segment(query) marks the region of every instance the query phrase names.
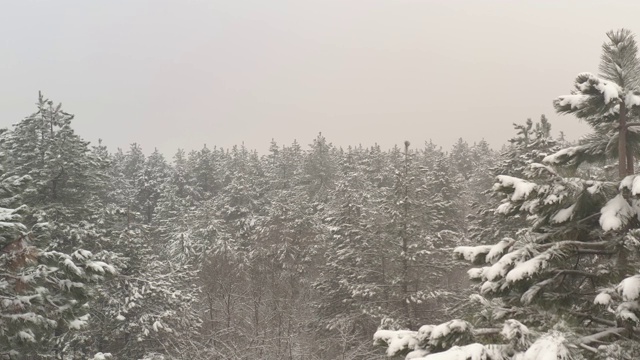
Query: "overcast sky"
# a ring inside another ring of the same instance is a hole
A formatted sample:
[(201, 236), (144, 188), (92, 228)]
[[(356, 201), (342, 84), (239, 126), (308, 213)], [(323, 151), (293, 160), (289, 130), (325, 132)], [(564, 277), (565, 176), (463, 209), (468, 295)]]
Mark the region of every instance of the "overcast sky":
[(177, 148), (198, 149), (204, 144), (227, 147), (242, 143), (265, 152), (271, 139), (288, 144), (294, 139), (307, 146), (320, 130), (330, 142), (340, 146), (378, 143), (387, 148), (406, 139), (419, 144), (430, 139), (448, 149), (459, 136), (471, 142), (485, 139), (497, 148), (513, 135), (511, 124), (547, 114), (556, 134), (562, 129), (572, 140), (585, 133), (586, 126), (570, 116), (558, 116), (553, 112), (552, 99), (570, 91), (576, 74), (585, 71), (596, 72), (605, 31), (626, 27), (639, 34), (640, 1), (450, 0), (188, 0), (4, 1), (0, 17), (0, 126), (9, 126), (33, 112), (38, 90), (76, 115), (75, 130), (92, 143), (101, 137), (111, 150), (138, 141), (148, 154), (155, 146), (166, 154), (173, 154)]

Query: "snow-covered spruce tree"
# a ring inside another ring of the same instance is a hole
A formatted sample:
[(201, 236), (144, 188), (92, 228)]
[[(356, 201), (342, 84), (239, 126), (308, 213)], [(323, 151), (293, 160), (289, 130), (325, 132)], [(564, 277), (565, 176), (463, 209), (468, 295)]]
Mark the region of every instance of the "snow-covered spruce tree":
[[(554, 103), (559, 113), (572, 112), (592, 126), (596, 135), (588, 137), (581, 145), (561, 150), (544, 158), (542, 163), (531, 163), (523, 174), (525, 178), (499, 175), (494, 190), (506, 194), (497, 211), (509, 214), (525, 214), (531, 223), (529, 231), (515, 238), (505, 238), (492, 245), (460, 247), (455, 250), (455, 255), (483, 266), (469, 270), (469, 276), (479, 282), (480, 293), (474, 297), (482, 309), (475, 327), (466, 321), (456, 320), (435, 326), (425, 325), (417, 331), (379, 331), (374, 338), (378, 344), (386, 345), (389, 356), (408, 352), (407, 358), (431, 360), (436, 359), (635, 359), (640, 351), (637, 341), (640, 310), (640, 255), (639, 212), (640, 177), (631, 174), (636, 143), (632, 131), (623, 131), (638, 109), (635, 95), (636, 47), (630, 31), (608, 32), (610, 41), (605, 43), (600, 77), (589, 74), (578, 75), (575, 94), (560, 97)], [(550, 165), (573, 164), (594, 159), (618, 162), (621, 181), (614, 178), (587, 179), (562, 176), (563, 172)], [(603, 135), (608, 137), (606, 142), (593, 141)]]
[(201, 193), (196, 189), (195, 182), (191, 175), (191, 170), (183, 150), (179, 150), (174, 157), (173, 166), (170, 170), (168, 179), (162, 186), (157, 206), (157, 215), (153, 222), (155, 234), (161, 242), (166, 246), (162, 252), (179, 263), (192, 265), (201, 264), (210, 243), (211, 232), (207, 231), (207, 227), (199, 223), (202, 211), (198, 207), (201, 201)]
[(587, 136), (576, 146), (567, 148), (549, 161), (557, 164), (567, 164), (578, 165), (583, 162), (604, 161), (611, 157), (617, 157), (619, 177), (634, 174), (634, 159), (640, 152), (640, 124), (634, 122), (640, 114), (640, 63), (636, 41), (633, 34), (627, 29), (607, 32), (608, 41), (604, 43), (600, 66), (600, 75), (582, 73), (577, 76), (574, 89), (571, 94), (562, 96), (553, 102), (558, 113), (571, 114), (588, 123), (593, 128), (593, 133)]
[[(390, 288), (393, 273), (389, 272), (385, 260), (387, 247), (380, 235), (384, 230), (383, 225), (385, 221), (382, 209), (387, 189), (377, 187), (375, 181), (367, 175), (368, 165), (367, 156), (362, 149), (350, 149), (346, 152), (331, 200), (327, 205), (328, 209), (325, 220), (328, 226), (328, 242), (324, 254), (324, 259), (319, 278), (313, 285), (319, 297), (315, 303), (318, 333), (327, 337), (322, 354), (322, 358), (370, 358), (371, 354), (363, 353), (362, 345), (365, 339), (370, 337), (378, 324), (388, 314), (397, 310), (398, 306), (390, 297)], [(374, 152), (370, 155), (383, 156), (378, 152)]]
[(546, 117), (542, 115), (539, 122), (535, 123), (529, 119), (523, 124), (513, 124), (517, 135), (509, 140), (510, 145), (503, 151), (489, 170), (492, 174), (492, 180), (488, 187), (475, 188), (486, 195), (485, 201), (476, 205), (476, 213), (468, 216), (471, 225), (469, 235), (471, 240), (481, 244), (493, 243), (496, 238), (509, 237), (514, 237), (517, 232), (527, 228), (527, 214), (503, 212), (496, 213), (496, 209), (503, 198), (503, 194), (490, 191), (496, 175), (507, 174), (516, 177), (524, 177), (531, 172), (530, 165), (534, 163), (541, 163), (545, 157), (562, 149), (557, 142), (551, 135), (551, 126)]
[(331, 143), (327, 142), (326, 138), (320, 133), (313, 141), (305, 157), (305, 180), (311, 199), (318, 202), (317, 206), (326, 201), (331, 189), (333, 189), (335, 180), (337, 160), (336, 148)]
[[(126, 164), (124, 154), (120, 151), (107, 162), (111, 168), (107, 173), (104, 189), (98, 198), (85, 205), (94, 210), (90, 220), (94, 225), (99, 236), (93, 245), (101, 250), (96, 253), (118, 268), (119, 274), (98, 285), (98, 290), (90, 309), (91, 319), (90, 326), (81, 332), (78, 341), (86, 354), (107, 352), (118, 358), (139, 358), (148, 353), (153, 352), (166, 355), (189, 354), (190, 358), (195, 358), (192, 343), (198, 343), (199, 319), (193, 305), (197, 297), (198, 289), (189, 287), (193, 276), (189, 268), (177, 261), (166, 262), (163, 244), (155, 239), (157, 235), (148, 225), (140, 223), (145, 217), (136, 217), (130, 210), (132, 204), (126, 194), (136, 195), (135, 186), (131, 185), (122, 170)], [(103, 146), (97, 146), (93, 151), (96, 158), (109, 159), (109, 154)], [(158, 191), (151, 187), (147, 186), (148, 191)]]
[(432, 203), (426, 182), (428, 179), (427, 170), (420, 166), (416, 158), (418, 153), (409, 149), (409, 142), (405, 142), (403, 151), (396, 147), (389, 152), (390, 169), (394, 174), (393, 184), (387, 189), (383, 203), (384, 229), (379, 235), (385, 247), (382, 264), (388, 280), (386, 294), (388, 301), (393, 303), (392, 312), (388, 314), (389, 319), (393, 319), (396, 323), (410, 326), (421, 319), (429, 318), (432, 314), (433, 308), (427, 301), (441, 295), (438, 284), (433, 279), (421, 276), (423, 268), (435, 275), (445, 268), (429, 260), (430, 251), (434, 249), (435, 229), (428, 228), (430, 223), (437, 224), (437, 218), (432, 218), (431, 205), (441, 209), (437, 203)]
[[(76, 250), (71, 255), (49, 248), (52, 223), (29, 223), (24, 220), (30, 217), (31, 209), (24, 204), (25, 189), (31, 188), (32, 178), (28, 175), (8, 175), (3, 169), (9, 165), (3, 158), (0, 177), (0, 357), (13, 359), (32, 358), (51, 358), (58, 357), (74, 352), (67, 346), (72, 333), (88, 324), (88, 304), (92, 282), (102, 279), (105, 274), (115, 274), (114, 267), (103, 262), (94, 260), (90, 251)], [(2, 154), (7, 155), (3, 142)]]
[(118, 267), (119, 274), (100, 286), (101, 292), (97, 303), (91, 310), (96, 328), (87, 333), (96, 351), (106, 351), (120, 358), (137, 359), (149, 353), (155, 353), (173, 356), (189, 354), (190, 358), (194, 358), (194, 344), (198, 344), (201, 320), (195, 306), (199, 292), (198, 286), (193, 286), (193, 279), (197, 274), (181, 263), (162, 256), (162, 250), (146, 224), (135, 224), (127, 226), (119, 215), (120, 224), (109, 231), (110, 242), (107, 249), (110, 261)]
[(163, 155), (156, 149), (155, 149), (146, 160), (144, 164), (144, 168), (142, 174), (142, 184), (141, 193), (144, 203), (143, 208), (145, 223), (150, 224), (153, 220), (158, 202), (164, 183), (168, 180), (169, 174), (169, 167)]
[(14, 125), (12, 130), (4, 134), (4, 148), (6, 152), (6, 171), (8, 176), (17, 175), (21, 176), (28, 175), (33, 179), (23, 193), (24, 203), (32, 209), (31, 216), (26, 220), (31, 223), (40, 222), (49, 222), (52, 242), (48, 246), (64, 251), (71, 252), (80, 247), (88, 249), (96, 235), (94, 226), (86, 221), (91, 217), (93, 208), (86, 203), (95, 198), (101, 190), (104, 183), (103, 167), (100, 159), (96, 159), (85, 141), (76, 134), (71, 125), (74, 116), (62, 110), (61, 104), (55, 105), (40, 93), (37, 105), (38, 111)]
[(209, 199), (220, 191), (223, 183), (221, 167), (225, 157), (225, 152), (221, 149), (214, 147), (212, 151), (205, 145), (201, 150), (190, 152), (188, 158), (189, 167), (192, 173), (192, 180), (195, 188), (202, 199)]
[[(463, 186), (466, 182), (461, 175), (457, 177), (458, 171), (452, 168), (450, 158), (439, 148), (429, 141), (419, 153), (417, 161), (421, 168), (423, 180), (419, 182), (420, 187), (419, 191), (426, 204), (423, 225), (430, 234), (436, 234), (443, 231), (454, 232), (465, 232), (462, 222), (464, 218), (461, 208)], [(475, 170), (475, 165), (468, 175), (471, 179)]]

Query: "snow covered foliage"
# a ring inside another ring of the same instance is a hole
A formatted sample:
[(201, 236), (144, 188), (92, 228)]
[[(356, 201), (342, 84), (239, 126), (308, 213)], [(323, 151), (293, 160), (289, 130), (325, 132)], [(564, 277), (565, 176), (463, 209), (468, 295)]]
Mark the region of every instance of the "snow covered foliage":
[(115, 267), (95, 259), (91, 252), (84, 250), (77, 250), (71, 254), (40, 248), (35, 245), (45, 240), (37, 237), (33, 229), (44, 228), (45, 224), (35, 224), (31, 226), (24, 222), (29, 213), (27, 206), (20, 206), (23, 189), (29, 186), (30, 177), (18, 177), (14, 176), (0, 177), (0, 187), (2, 191), (0, 202), (5, 206), (0, 209), (0, 313), (0, 355), (13, 357), (26, 356), (49, 356), (59, 347), (65, 333), (74, 332), (87, 326), (89, 317), (87, 303), (93, 283), (109, 275), (116, 275)]
[[(135, 358), (142, 357), (145, 351), (178, 354), (183, 344), (183, 337), (196, 337), (202, 321), (193, 306), (199, 293), (199, 288), (185, 286), (197, 273), (180, 264), (168, 262), (157, 254), (150, 243), (150, 237), (145, 226), (141, 225), (123, 231), (113, 243), (113, 248), (104, 252), (111, 262), (117, 265), (120, 271), (119, 275), (100, 285), (100, 292), (97, 296), (98, 303), (92, 309), (102, 315), (102, 326), (109, 328), (109, 336), (103, 339), (101, 349), (120, 357)], [(88, 337), (101, 336), (92, 329), (83, 334)], [(140, 348), (139, 343), (145, 343), (144, 349)], [(118, 254), (117, 249), (123, 251)]]
[(633, 158), (638, 156), (640, 149), (637, 145), (640, 137), (636, 127), (629, 127), (628, 122), (638, 119), (640, 108), (637, 96), (640, 90), (640, 62), (637, 56), (637, 46), (634, 36), (628, 29), (607, 32), (608, 41), (604, 43), (599, 75), (582, 73), (577, 76), (572, 93), (558, 97), (553, 104), (559, 113), (572, 114), (588, 123), (593, 129), (593, 133), (585, 136), (579, 145), (560, 151), (544, 159), (551, 164), (564, 164), (576, 166), (584, 162), (595, 162), (613, 158), (619, 158), (620, 176), (633, 174)]
[[(542, 360), (553, 359), (567, 360), (575, 358), (574, 346), (569, 343), (564, 335), (560, 332), (553, 330), (541, 335), (534, 335), (527, 327), (516, 320), (510, 319), (504, 322), (502, 329), (496, 328), (475, 328), (470, 324), (461, 320), (453, 320), (436, 326), (424, 325), (418, 331), (400, 330), (378, 330), (374, 335), (374, 345), (387, 347), (386, 353), (389, 357), (404, 355), (406, 359), (430, 360), (449, 359), (472, 360), (508, 359), (517, 360)], [(496, 340), (498, 335), (502, 343), (490, 344), (475, 342), (486, 338), (492, 338)]]
[[(517, 132), (517, 136), (511, 139), (508, 147), (502, 150), (499, 156), (492, 164), (490, 168), (491, 180), (479, 188), (484, 190), (485, 198), (478, 203), (478, 214), (472, 215), (468, 218), (474, 222), (470, 236), (472, 240), (482, 243), (491, 243), (500, 238), (507, 237), (514, 237), (518, 231), (527, 226), (526, 215), (520, 215), (513, 212), (512, 206), (509, 202), (500, 203), (503, 199), (501, 192), (487, 191), (495, 182), (496, 176), (501, 175), (509, 177), (502, 177), (502, 181), (519, 181), (520, 193), (516, 197), (525, 195), (534, 188), (534, 184), (526, 178), (534, 176), (554, 175), (555, 171), (549, 166), (542, 164), (542, 160), (549, 154), (559, 150), (562, 142), (551, 137), (551, 125), (546, 117), (542, 115), (539, 121), (535, 122), (529, 119), (523, 124), (513, 124)], [(536, 203), (529, 203), (526, 205), (533, 205)], [(495, 216), (497, 212), (501, 216)]]
[[(626, 131), (628, 121), (638, 120), (638, 111), (635, 98), (640, 78), (640, 70), (635, 41), (628, 30), (607, 33), (609, 40), (604, 46), (600, 75), (579, 74), (573, 94), (559, 97), (554, 103), (558, 112), (575, 114), (593, 127), (594, 132), (577, 145), (554, 149), (535, 161), (525, 162), (517, 174), (506, 172), (497, 176), (492, 191), (502, 198), (494, 213), (511, 218), (526, 219), (526, 225), (513, 236), (486, 243), (456, 247), (454, 256), (479, 266), (467, 271), (470, 279), (476, 282), (479, 293), (472, 298), (480, 308), (475, 319), (484, 328), (472, 328), (472, 338), (441, 350), (430, 349), (428, 342), (420, 342), (417, 333), (405, 332), (378, 337), (377, 342), (387, 346), (390, 354), (409, 354), (407, 358), (432, 359), (446, 358), (481, 359), (542, 359), (615, 358), (635, 358), (637, 348), (630, 339), (636, 338), (640, 315), (640, 280), (637, 270), (640, 266), (640, 234), (636, 229), (640, 223), (636, 177), (633, 169), (640, 139), (633, 130)], [(495, 323), (508, 319), (502, 334), (509, 337), (515, 324), (528, 324), (528, 329), (519, 333), (528, 339), (518, 343), (518, 348), (499, 353), (494, 352), (497, 345), (485, 345), (495, 340)], [(612, 161), (618, 160), (619, 170), (618, 179), (608, 171), (583, 165), (596, 160), (607, 166)], [(527, 134), (532, 125), (518, 127), (522, 134)], [(523, 135), (517, 144), (529, 143), (529, 135)], [(412, 335), (417, 341), (408, 340)]]

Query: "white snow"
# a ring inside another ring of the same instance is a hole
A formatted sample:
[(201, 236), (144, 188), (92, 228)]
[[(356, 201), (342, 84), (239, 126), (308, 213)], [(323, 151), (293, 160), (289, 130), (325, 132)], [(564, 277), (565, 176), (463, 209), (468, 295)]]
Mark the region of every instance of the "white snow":
[(87, 322), (89, 318), (89, 315), (87, 314), (73, 320), (69, 321), (69, 325), (68, 323), (69, 328), (74, 329), (79, 329), (87, 325)]
[(619, 305), (616, 310), (616, 317), (617, 317), (626, 321), (636, 323), (640, 323), (640, 318), (639, 320), (636, 314), (640, 309), (640, 307), (636, 301), (632, 301), (630, 302), (624, 302)]
[(537, 208), (540, 203), (540, 199), (536, 198), (534, 199), (528, 200), (523, 203), (520, 207), (521, 210), (529, 212), (531, 214), (535, 214)]
[(594, 304), (599, 305), (604, 305), (606, 306), (610, 304), (612, 299), (611, 295), (605, 292), (598, 294), (594, 300)]
[(598, 78), (599, 82), (594, 86), (603, 94), (605, 105), (612, 101), (614, 98), (618, 98), (621, 91), (622, 90), (620, 86), (610, 81), (603, 80)]
[(623, 300), (627, 301), (636, 300), (640, 297), (640, 275), (636, 275), (623, 279), (616, 288), (616, 291), (622, 296)]
[(601, 210), (600, 224), (603, 230), (607, 231), (620, 229), (634, 213), (633, 209), (631, 207), (621, 194), (620, 194), (615, 197), (607, 202), (607, 203)]
[(468, 246), (459, 246), (454, 249), (454, 254), (455, 254), (465, 259), (465, 260), (473, 262), (479, 255), (486, 254), (491, 251), (492, 245), (482, 245), (480, 246), (474, 246), (476, 247)]
[(572, 217), (575, 206), (575, 204), (574, 204), (569, 207), (564, 209), (559, 210), (552, 218), (551, 221), (553, 223), (562, 223), (568, 221)]
[(430, 354), (423, 358), (419, 358), (414, 360), (487, 360), (487, 351), (483, 344), (475, 343), (470, 345), (462, 346), (455, 346), (446, 351), (434, 354)]
[(417, 336), (418, 332), (407, 330), (378, 330), (374, 335), (374, 344), (378, 345), (387, 344), (387, 356), (394, 356), (406, 349), (415, 349), (419, 342)]
[(495, 211), (496, 214), (506, 214), (510, 211), (512, 207), (511, 203), (507, 202), (505, 202), (498, 206)]
[(494, 185), (494, 190), (498, 190), (502, 187), (509, 188), (509, 187), (515, 189), (510, 199), (513, 201), (523, 200), (536, 188), (536, 184), (525, 180), (505, 175), (498, 175), (497, 177), (498, 183)]
[(625, 104), (627, 108), (633, 108), (631, 107), (636, 106), (640, 105), (640, 95), (632, 93), (631, 91), (626, 94), (625, 99)]
[(83, 276), (84, 275), (84, 271), (75, 265), (75, 264), (71, 259), (67, 258), (63, 261), (63, 262), (66, 267), (74, 273), (79, 276)]
[(429, 339), (433, 330), (436, 327), (433, 325), (422, 325), (418, 331), (418, 333), (417, 337), (420, 342), (423, 342)]
[(626, 188), (627, 189), (631, 191), (632, 195), (636, 195), (640, 194), (640, 176), (632, 175), (630, 175), (626, 177), (620, 182), (619, 189), (621, 190)]
[(422, 349), (418, 349), (410, 352), (406, 355), (405, 360), (419, 360), (423, 358), (430, 353), (428, 350)]
[(480, 290), (481, 293), (484, 294), (497, 291), (500, 287), (500, 284), (496, 282), (491, 281), (487, 281), (483, 283)]
[(528, 278), (537, 273), (541, 270), (545, 269), (548, 265), (548, 261), (550, 258), (550, 254), (546, 253), (543, 253), (528, 260), (522, 263), (517, 264), (512, 270), (508, 272), (505, 278), (508, 283), (512, 283)]
[(547, 156), (541, 160), (545, 163), (556, 164), (560, 162), (559, 158), (564, 157), (572, 157), (580, 148), (580, 146), (576, 146), (574, 147), (570, 147), (562, 149), (555, 153)]
[(509, 248), (514, 244), (515, 244), (515, 240), (510, 238), (504, 238), (496, 244), (491, 247), (491, 249), (486, 256), (486, 262), (492, 264), (499, 260), (502, 256), (505, 250)]
[(529, 345), (529, 338), (531, 334), (530, 330), (523, 324), (518, 321), (513, 319), (505, 320), (501, 334), (507, 341), (511, 341), (515, 340), (520, 346), (525, 347)]
[(21, 331), (18, 332), (18, 336), (22, 341), (29, 342), (36, 342), (35, 336), (34, 336), (33, 332), (29, 329)]
[(485, 267), (481, 268), (472, 268), (467, 271), (469, 278), (473, 280), (482, 279), (484, 271), (487, 269), (488, 269), (488, 267)]
[(564, 95), (558, 97), (558, 104), (561, 106), (565, 106), (570, 105), (572, 110), (577, 109), (584, 107), (586, 102), (590, 97), (589, 95), (577, 94), (570, 95)]
[(155, 332), (158, 332), (160, 328), (161, 330), (163, 327), (162, 323), (160, 323), (160, 322), (156, 320), (153, 324), (152, 327)]
[(538, 169), (543, 169), (549, 173), (549, 174), (557, 176), (558, 175), (556, 171), (552, 168), (549, 166), (543, 164), (537, 163), (532, 163), (528, 166), (533, 170)]
[(113, 274), (117, 273), (114, 267), (110, 265), (100, 261), (90, 261), (88, 262), (87, 262), (86, 266), (96, 272), (103, 274), (106, 272)]
[(561, 200), (556, 194), (551, 194), (545, 198), (544, 203), (545, 204), (547, 205), (555, 203)]
[(552, 331), (544, 335), (537, 340), (524, 354), (523, 360), (570, 360), (570, 353), (565, 345), (566, 341), (560, 332)]
[(523, 249), (519, 249), (517, 250), (506, 254), (496, 263), (492, 265), (489, 269), (484, 272), (484, 274), (488, 280), (493, 281), (503, 277), (507, 274), (509, 267), (516, 263), (517, 260), (521, 259), (523, 255)]
[(111, 353), (104, 353), (100, 352), (96, 354), (95, 354), (93, 358), (89, 359), (92, 360), (105, 360), (113, 358)]
[(621, 190), (625, 188), (630, 189), (631, 189), (633, 182), (635, 178), (635, 175), (629, 175), (622, 179), (619, 186), (620, 191)]
[(92, 253), (89, 251), (80, 249), (80, 250), (75, 251), (73, 254), (74, 257), (80, 260), (83, 260), (88, 259), (92, 257)]
[(446, 336), (452, 332), (463, 332), (468, 330), (470, 325), (468, 322), (459, 319), (455, 319), (436, 326), (432, 329), (431, 334), (431, 342), (436, 341), (441, 338)]

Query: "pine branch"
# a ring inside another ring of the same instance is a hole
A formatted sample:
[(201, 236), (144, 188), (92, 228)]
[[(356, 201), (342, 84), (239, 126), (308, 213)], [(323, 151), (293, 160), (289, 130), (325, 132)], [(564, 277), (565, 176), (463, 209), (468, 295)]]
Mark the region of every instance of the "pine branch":
[(590, 335), (582, 337), (578, 339), (578, 343), (583, 344), (587, 344), (599, 341), (600, 340), (606, 338), (611, 335), (616, 335), (614, 336), (622, 337), (622, 333), (628, 329), (622, 328), (611, 328), (606, 330)]
[(570, 313), (575, 316), (587, 319), (597, 323), (614, 327), (617, 325), (615, 321), (613, 321), (596, 317), (593, 316), (589, 314), (570, 310)]

